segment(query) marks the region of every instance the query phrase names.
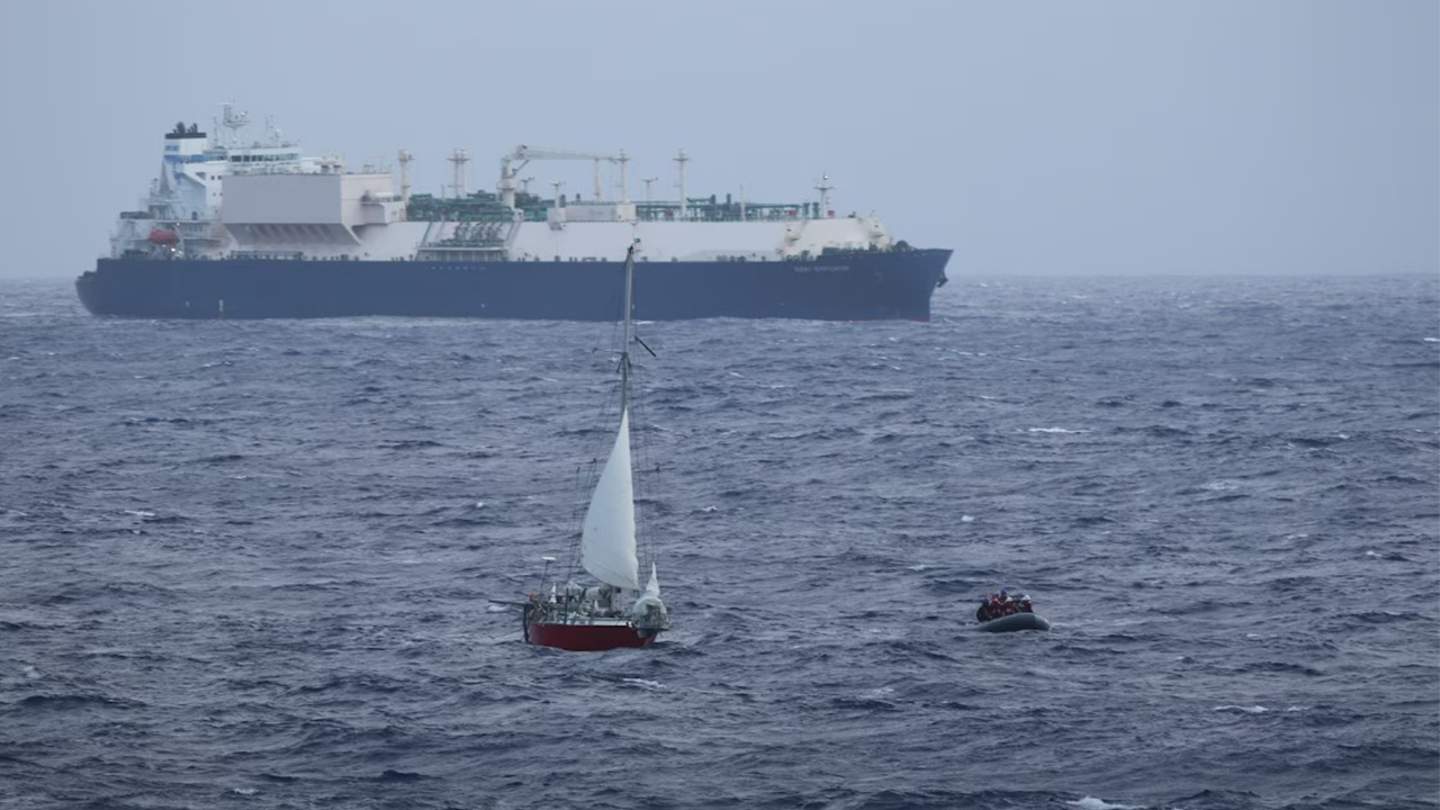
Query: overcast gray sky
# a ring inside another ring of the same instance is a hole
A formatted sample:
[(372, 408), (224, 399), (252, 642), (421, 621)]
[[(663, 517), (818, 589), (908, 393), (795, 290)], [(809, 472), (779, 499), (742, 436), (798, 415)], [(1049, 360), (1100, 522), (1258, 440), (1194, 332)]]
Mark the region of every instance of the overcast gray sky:
[[(916, 245), (954, 247), (951, 276), (1072, 273), (1260, 273), (1438, 271), (1440, 260), (1440, 7), (1434, 0), (1254, 0), (1058, 2), (625, 2), (374, 2), (7, 2), (0, 6), (0, 87), (4, 94), (0, 276), (73, 277), (105, 252), (116, 212), (135, 206), (159, 166), (161, 136), (179, 119), (209, 125), (226, 98), (303, 142), (307, 153), (340, 153), (353, 166), (409, 148), (416, 190), (435, 191), (449, 178), (445, 157), (457, 146), (470, 150), (469, 186), (494, 189), (500, 155), (521, 143), (591, 151), (628, 150), (632, 196), (643, 196), (642, 176), (659, 176), (655, 196), (674, 196), (673, 151), (688, 149), (687, 191), (772, 200), (810, 199), (821, 171), (831, 174), (836, 209), (878, 212), (896, 235)], [(534, 164), (525, 174), (588, 193), (587, 164)]]

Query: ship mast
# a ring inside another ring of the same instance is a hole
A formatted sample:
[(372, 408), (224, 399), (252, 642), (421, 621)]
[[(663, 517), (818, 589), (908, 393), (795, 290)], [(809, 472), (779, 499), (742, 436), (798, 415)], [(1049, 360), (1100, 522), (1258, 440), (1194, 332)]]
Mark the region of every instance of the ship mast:
[(835, 188), (830, 182), (829, 175), (822, 173), (822, 177), (819, 183), (813, 188), (821, 192), (819, 218), (825, 218), (830, 216), (829, 201), (829, 192)]
[(622, 379), (621, 402), (621, 412), (622, 416), (628, 413), (628, 405), (630, 397), (630, 371), (629, 348), (632, 338), (632, 330), (633, 326), (632, 311), (634, 256), (635, 246), (633, 242), (628, 248), (624, 268), (625, 275), (623, 312), (624, 318), (622, 351), (620, 361)]
[(679, 166), (678, 172), (679, 176), (678, 184), (678, 188), (680, 195), (680, 217), (683, 221), (686, 218), (688, 209), (685, 186), (685, 163), (692, 159), (686, 155), (685, 149), (681, 148), (673, 159)]
[(456, 199), (461, 199), (467, 196), (465, 184), (465, 165), (470, 159), (468, 151), (462, 148), (456, 148), (448, 161), (454, 164), (454, 179), (452, 187)]
[(619, 202), (623, 204), (629, 203), (628, 188), (626, 172), (627, 164), (630, 159), (626, 154), (625, 149), (620, 149), (617, 161), (620, 167), (620, 197)]
[(237, 113), (234, 108), (234, 103), (228, 101), (222, 104), (222, 119), (220, 123), (229, 130), (228, 134), (220, 134), (224, 141), (221, 145), (228, 149), (236, 146), (236, 137), (240, 129), (244, 128), (249, 122), (248, 113), (243, 111)]
[(414, 155), (402, 148), (398, 153), (398, 160), (401, 165), (401, 195), (402, 203), (408, 206), (410, 198), (409, 167), (410, 162), (414, 160)]

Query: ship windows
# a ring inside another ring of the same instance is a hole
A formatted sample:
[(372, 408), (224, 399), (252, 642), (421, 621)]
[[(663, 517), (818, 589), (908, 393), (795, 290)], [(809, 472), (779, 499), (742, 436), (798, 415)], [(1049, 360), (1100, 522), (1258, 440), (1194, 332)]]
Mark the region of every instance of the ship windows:
[(272, 162), (298, 159), (298, 155), (266, 154), (261, 154), (257, 155), (239, 155), (231, 157), (232, 162)]

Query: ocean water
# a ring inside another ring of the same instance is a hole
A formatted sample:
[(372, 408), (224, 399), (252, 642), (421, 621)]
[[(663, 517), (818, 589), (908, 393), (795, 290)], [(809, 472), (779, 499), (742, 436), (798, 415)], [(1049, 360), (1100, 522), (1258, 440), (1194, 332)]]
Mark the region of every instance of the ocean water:
[[(568, 559), (590, 463), (610, 440), (614, 327), (602, 324), (380, 319), (180, 322), (98, 319), (83, 313), (67, 281), (0, 284), (0, 808), (829, 808), (1328, 809), (1440, 807), (1440, 281), (1435, 278), (989, 279), (953, 275), (929, 324), (711, 321), (643, 324), (639, 376), (642, 508), (675, 628), (649, 649), (584, 655), (525, 646), (514, 610), (495, 603), (535, 589), (544, 553)], [(979, 594), (1002, 586), (1027, 590), (1052, 632), (988, 635), (969, 627)]]

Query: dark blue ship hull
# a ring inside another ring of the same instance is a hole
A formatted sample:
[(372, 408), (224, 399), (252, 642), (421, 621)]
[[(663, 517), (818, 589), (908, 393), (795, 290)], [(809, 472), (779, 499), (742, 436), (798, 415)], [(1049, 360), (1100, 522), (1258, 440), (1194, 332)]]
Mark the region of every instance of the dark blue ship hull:
[[(486, 262), (336, 261), (269, 259), (184, 260), (100, 259), (95, 270), (82, 275), (75, 283), (81, 302), (93, 314), (154, 318), (302, 318), (372, 316), (405, 316), (583, 320), (615, 320), (620, 316), (623, 262)], [(635, 317), (652, 321), (718, 317), (853, 320), (892, 319), (929, 320), (931, 293), (946, 280), (944, 269), (952, 251), (937, 249), (839, 253), (803, 261), (641, 262), (636, 265), (634, 291)]]

